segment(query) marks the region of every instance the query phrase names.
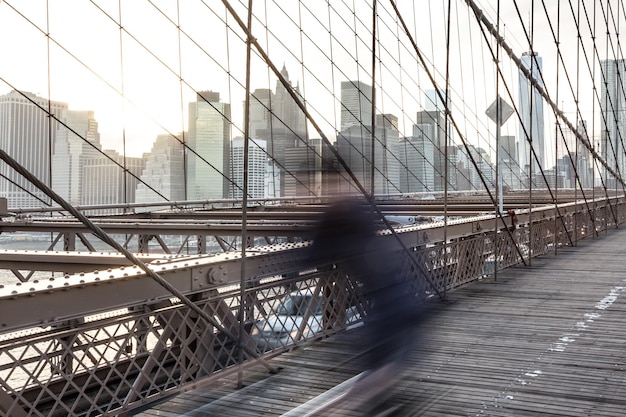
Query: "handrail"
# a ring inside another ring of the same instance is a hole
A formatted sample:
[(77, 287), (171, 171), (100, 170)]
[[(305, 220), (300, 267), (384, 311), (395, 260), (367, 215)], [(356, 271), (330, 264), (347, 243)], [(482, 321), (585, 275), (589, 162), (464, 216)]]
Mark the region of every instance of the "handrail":
[[(349, 281), (341, 267), (310, 267), (305, 261), (309, 242), (302, 242), (249, 248), (246, 257), (243, 322), (239, 321), (241, 258), (236, 252), (155, 259), (148, 265), (228, 332), (199, 320), (194, 312), (153, 281), (138, 267), (125, 267), (0, 286), (0, 382), (5, 394), (0, 399), (9, 414), (20, 409), (52, 416), (61, 415), (55, 409), (78, 414), (98, 410), (103, 415), (117, 415), (187, 388), (229, 374), (230, 370), (255, 363), (254, 355), (239, 351), (244, 346), (264, 358), (358, 325), (367, 306), (358, 287)], [(397, 234), (411, 251), (414, 260), (401, 259), (401, 266), (419, 297), (428, 298), (434, 295), (432, 287), (412, 266), (415, 262), (422, 266), (438, 290), (450, 290), (478, 279), (488, 277), (499, 269), (521, 264), (520, 252), (524, 257), (541, 256), (556, 247), (570, 245), (569, 235), (577, 236), (574, 241), (597, 236), (591, 228), (596, 224), (597, 232), (619, 226), (604, 212), (609, 204), (616, 209), (620, 223), (625, 221), (624, 197), (596, 200), (595, 219), (591, 219), (585, 202), (569, 202), (562, 205), (516, 210), (516, 224), (510, 214), (496, 225), (493, 214), (448, 221), (447, 244), (443, 244), (443, 226), (439, 224), (404, 226), (396, 229)], [(276, 318), (277, 311), (289, 294), (324, 297), (324, 313), (313, 312), (310, 308), (300, 311), (304, 322), (288, 317)], [(380, 239), (396, 240), (388, 231), (380, 231)], [(562, 221), (553, 221), (558, 212), (563, 216)], [(236, 341), (240, 335), (243, 346)]]

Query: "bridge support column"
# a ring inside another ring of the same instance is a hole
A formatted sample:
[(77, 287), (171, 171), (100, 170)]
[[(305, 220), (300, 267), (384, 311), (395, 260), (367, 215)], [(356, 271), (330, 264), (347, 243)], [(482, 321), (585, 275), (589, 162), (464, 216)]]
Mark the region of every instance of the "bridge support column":
[(68, 232), (63, 234), (63, 247), (65, 251), (75, 251), (76, 249), (76, 234), (72, 232)]
[(155, 236), (151, 235), (139, 235), (138, 238), (138, 252), (141, 253), (149, 253), (149, 241)]
[(206, 254), (207, 250), (206, 235), (198, 235), (197, 238), (197, 254)]

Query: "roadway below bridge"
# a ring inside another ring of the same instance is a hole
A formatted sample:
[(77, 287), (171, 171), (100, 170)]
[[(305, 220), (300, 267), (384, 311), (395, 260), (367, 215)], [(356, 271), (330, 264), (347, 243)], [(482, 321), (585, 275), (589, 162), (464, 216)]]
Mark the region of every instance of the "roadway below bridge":
[(244, 368), (242, 375), (243, 388), (239, 388), (232, 377), (216, 380), (136, 413), (140, 417), (207, 416), (279, 416), (283, 415), (338, 416), (384, 415), (397, 416), (534, 416), (538, 415), (599, 416), (623, 416), (626, 411), (626, 379), (624, 375), (626, 364), (626, 280), (623, 273), (626, 268), (623, 248), (626, 244), (626, 231), (622, 229), (579, 242), (575, 247), (560, 248), (558, 256), (548, 255), (533, 259), (531, 265), (500, 271), (496, 279), (488, 277), (448, 293), (446, 302), (433, 302), (429, 320), (418, 329), (422, 342), (413, 349), (400, 373), (393, 378), (384, 379), (383, 389), (375, 395), (376, 403), (340, 401), (337, 397), (346, 396), (362, 371), (359, 360), (362, 353), (355, 344), (361, 328), (273, 357), (269, 362), (281, 370), (276, 374), (268, 374), (265, 367)]

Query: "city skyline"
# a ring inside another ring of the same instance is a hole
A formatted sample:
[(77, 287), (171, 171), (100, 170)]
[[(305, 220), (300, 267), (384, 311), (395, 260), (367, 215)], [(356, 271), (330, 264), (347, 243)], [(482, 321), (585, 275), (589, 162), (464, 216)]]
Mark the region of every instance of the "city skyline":
[[(443, 180), (444, 168), (443, 110), (432, 104), (433, 110), (418, 112), (411, 136), (401, 135), (397, 128), (399, 119), (394, 115), (376, 114), (376, 193), (395, 193), (441, 191), (444, 187)], [(175, 200), (185, 199), (196, 200), (241, 197), (234, 189), (242, 180), (238, 173), (230, 171), (235, 163), (229, 152), (234, 152), (236, 137), (231, 137), (231, 104), (221, 102), (219, 93), (212, 91), (199, 92), (196, 102), (188, 103), (191, 129), (174, 137), (166, 134), (158, 135), (153, 144), (153, 152), (143, 153), (141, 160), (149, 161), (159, 140), (169, 137), (172, 143), (187, 142), (191, 152), (184, 166), (188, 175), (186, 182), (187, 193), (183, 195), (176, 194)], [(302, 173), (321, 168), (314, 158), (302, 165), (308, 154), (322, 156), (321, 148), (298, 154), (290, 150), (289, 165), (284, 158), (288, 149), (300, 147), (308, 135), (292, 109), (284, 110), (284, 103), (292, 99), (287, 94), (278, 94), (284, 87), (277, 83), (275, 94), (272, 90), (255, 90), (251, 95), (256, 106), (251, 107), (252, 145), (265, 144), (259, 148), (269, 162), (264, 170), (255, 169), (256, 175), (251, 181), (261, 181), (264, 187), (252, 186), (249, 190), (265, 189), (265, 197), (320, 193), (320, 180), (313, 177), (302, 177)], [(68, 127), (62, 126), (58, 129), (67, 136), (70, 130), (84, 132), (84, 140), (77, 141), (76, 133), (72, 133), (74, 146), (66, 136), (63, 146), (58, 146), (52, 156), (63, 169), (68, 168), (63, 175), (54, 175), (54, 183), (73, 204), (95, 204), (99, 201), (113, 202), (130, 198), (134, 201), (147, 202), (172, 198), (171, 190), (164, 189), (158, 174), (146, 174), (143, 166), (138, 165), (136, 175), (157, 191), (150, 191), (139, 180), (126, 191), (126, 197), (103, 196), (80, 200), (76, 196), (80, 191), (83, 175), (76, 175), (85, 163), (83, 153), (89, 153), (93, 158), (98, 149), (114, 159), (122, 157), (113, 150), (102, 150), (99, 140), (98, 125), (93, 112), (69, 110), (66, 103), (61, 103)], [(366, 83), (347, 81), (342, 88), (342, 130), (336, 137), (337, 148), (366, 190), (370, 190), (369, 169), (362, 165), (367, 162), (371, 146), (365, 143), (370, 140), (369, 126), (362, 119), (371, 120), (372, 90)], [(462, 146), (450, 143), (451, 158), (457, 162), (451, 164), (449, 180), (451, 189), (473, 189), (482, 187), (481, 180)], [(487, 151), (470, 144), (470, 150), (489, 187), (493, 180), (493, 166)], [(508, 174), (505, 185), (509, 187), (522, 183), (519, 171)], [(515, 157), (509, 154), (507, 164), (511, 170), (517, 171)], [(430, 144), (428, 148), (414, 141), (419, 137)], [(270, 151), (268, 144), (276, 141), (276, 148)], [(78, 192), (72, 184), (75, 178), (78, 183)], [(218, 181), (211, 192), (209, 183)], [(353, 185), (345, 189), (352, 192), (357, 189)], [(136, 200), (135, 191), (144, 196)], [(75, 155), (65, 150), (73, 147)], [(67, 156), (60, 158), (60, 152), (66, 152)], [(216, 153), (216, 145), (224, 149)], [(12, 96), (20, 97), (19, 93), (13, 91)], [(165, 195), (158, 195), (158, 190), (165, 191)], [(258, 190), (251, 197), (259, 198)], [(284, 75), (288, 79), (287, 70), (283, 68)], [(261, 177), (274, 176), (274, 180)], [(347, 152), (354, 148), (354, 155)], [(87, 172), (95, 172), (93, 167)], [(196, 183), (205, 188), (199, 189)]]
[[(58, 103), (61, 119), (53, 143), (51, 174), (53, 187), (71, 203), (83, 205), (114, 204), (124, 202), (152, 203), (158, 201), (205, 200), (243, 197), (239, 189), (243, 183), (243, 139), (229, 137), (230, 104), (221, 102), (218, 92), (205, 91), (198, 94), (196, 102), (189, 103), (191, 121), (196, 121), (193, 128), (177, 137), (162, 134), (155, 139), (152, 149), (141, 157), (126, 157), (113, 150), (103, 150), (99, 141), (98, 124), (92, 112), (68, 110), (66, 103)], [(359, 117), (369, 118), (371, 111), (360, 112), (371, 100), (372, 91), (366, 84), (348, 82), (342, 100), (346, 120), (353, 120), (337, 136), (337, 150), (365, 190), (385, 194), (443, 191), (445, 168), (444, 112), (438, 109), (420, 112), (411, 136), (400, 136), (397, 128), (397, 116), (376, 114), (375, 186), (371, 183), (369, 162), (371, 138), (370, 130)], [(328, 170), (323, 165), (323, 146), (310, 143), (306, 146), (298, 143), (303, 139), (290, 130), (288, 136), (284, 127), (277, 127), (278, 140), (283, 141), (278, 155), (268, 152), (268, 141), (257, 137), (250, 142), (249, 191), (251, 198), (318, 195), (327, 192), (321, 188), (321, 178), (314, 173)], [(448, 148), (449, 184), (451, 190), (470, 190), (493, 186), (494, 174), (493, 163), (483, 148), (470, 146), (470, 151), (477, 166), (473, 167), (464, 147), (450, 143)], [(507, 163), (510, 171), (504, 183), (508, 187), (523, 183), (514, 153), (508, 144)], [(287, 96), (277, 99), (268, 91), (276, 101), (268, 101), (256, 112), (260, 123), (270, 106), (282, 107), (281, 101), (288, 100)], [(265, 128), (259, 123), (255, 135), (274, 140), (270, 122)], [(6, 96), (0, 96), (0, 101), (22, 98), (22, 106), (36, 108), (34, 104), (14, 92)], [(11, 113), (0, 113), (9, 115), (0, 120), (4, 126), (10, 126)], [(347, 185), (343, 192), (357, 191), (356, 184)], [(188, 157), (184, 157), (183, 142), (189, 145)], [(123, 174), (123, 166), (134, 174), (129, 178)], [(10, 205), (22, 205), (14, 198), (9, 198)], [(44, 128), (39, 136), (45, 139), (47, 135)], [(483, 179), (478, 177), (477, 170), (482, 171)], [(291, 142), (283, 142), (291, 135)], [(37, 165), (38, 160), (26, 164)], [(330, 163), (343, 171), (338, 164)]]
[[(422, 108), (436, 109), (443, 104), (441, 104), (441, 98), (437, 95), (435, 90), (429, 89), (424, 91), (424, 102)], [(255, 96), (255, 99), (251, 100), (251, 129), (252, 137), (254, 140), (255, 131), (254, 108), (255, 106), (263, 108), (265, 106), (269, 107), (269, 102), (265, 103), (263, 99)], [(244, 116), (241, 116), (242, 112), (235, 112), (228, 117), (231, 121), (228, 126), (231, 130), (230, 136), (231, 140), (238, 136), (236, 133), (243, 134), (243, 131), (238, 130), (235, 124), (235, 120)], [(152, 146), (159, 136), (165, 134), (175, 138), (180, 138), (181, 136), (188, 135), (190, 131), (187, 130), (174, 133), (172, 132), (168, 133), (162, 132), (157, 134), (151, 139), (146, 138), (145, 144)], [(116, 151), (129, 157), (140, 157), (149, 150), (144, 150), (139, 155), (131, 152), (125, 153), (123, 148), (121, 149), (112, 147), (107, 149)], [(285, 92), (284, 88), (279, 81), (276, 81), (276, 94), (280, 94), (283, 99), (288, 98), (292, 101)], [(522, 148), (522, 143), (524, 142), (518, 140), (518, 156), (525, 155), (528, 159), (528, 146)], [(530, 107), (522, 99), (522, 95), (519, 96), (520, 104), (520, 114), (526, 114)], [(362, 81), (349, 81), (340, 81), (343, 90), (343, 85), (355, 83), (355, 85), (364, 86), (371, 89), (370, 85)], [(69, 110), (77, 112), (93, 112), (97, 122), (97, 115), (93, 111), (86, 109), (72, 109), (70, 103), (63, 103)], [(294, 130), (290, 128), (289, 129), (298, 136), (303, 136), (302, 131), (307, 132), (307, 129), (305, 125), (300, 126)], [(414, 128), (409, 126), (409, 132), (399, 132), (399, 137), (406, 138), (412, 136)], [(361, 117), (369, 117), (366, 115), (371, 114), (371, 100), (366, 108), (358, 110), (361, 111), (365, 111), (365, 113), (361, 114)], [(253, 96), (258, 93), (266, 94), (263, 92), (268, 91), (273, 94), (271, 89), (254, 89), (251, 95)], [(489, 147), (485, 148), (494, 160), (495, 158), (495, 149), (491, 144)], [(343, 124), (343, 120), (346, 116), (346, 107), (341, 106), (340, 116)], [(543, 146), (541, 151), (536, 150), (541, 162), (544, 159), (542, 155), (546, 152)], [(290, 81), (286, 67), (283, 65), (282, 73), (288, 81)], [(525, 130), (521, 128), (522, 122), (516, 120), (514, 124), (519, 125), (519, 130), (521, 136)], [(41, 100), (41, 107), (45, 108), (47, 101), (41, 97), (37, 97)], [(543, 107), (543, 100), (540, 98), (533, 98), (533, 103), (537, 102), (542, 103), (540, 107)], [(294, 103), (288, 111), (292, 113), (296, 113), (300, 110), (294, 110)], [(554, 138), (549, 135), (554, 135), (554, 132), (547, 133), (550, 138), (547, 142), (553, 142)], [(337, 136), (333, 135), (328, 137), (331, 142), (335, 142)], [(276, 148), (279, 153), (284, 149), (284, 145), (280, 145)], [(304, 123), (304, 115), (301, 115), (299, 121), (293, 123)], [(295, 86), (292, 85), (297, 93), (299, 93), (298, 81)], [(533, 125), (533, 131), (538, 130), (537, 123), (531, 124), (529, 125)], [(519, 82), (521, 91), (522, 81), (522, 75), (520, 71), (520, 75)], [(541, 57), (538, 55), (539, 68), (541, 69)], [(419, 124), (419, 117), (420, 111), (414, 122)], [(537, 110), (536, 105), (534, 111), (538, 113), (543, 113), (543, 110)], [(274, 122), (274, 132), (278, 130), (275, 126), (281, 124)], [(450, 128), (449, 131), (454, 139), (455, 133)], [(30, 92), (22, 92), (27, 96), (32, 95)], [(540, 71), (533, 74), (534, 76), (539, 77)], [(309, 136), (309, 140), (315, 138), (315, 132), (313, 132), (313, 137)], [(187, 114), (187, 120), (189, 120), (189, 110), (184, 114)], [(476, 146), (480, 147), (480, 144), (469, 144), (472, 146)], [(526, 57), (526, 53), (522, 55), (522, 60)], [(530, 67), (529, 60), (526, 61), (526, 64)], [(190, 102), (185, 106), (189, 109)], [(535, 91), (534, 96), (535, 97), (539, 96)], [(278, 188), (284, 188), (284, 183), (282, 186), (278, 186)], [(438, 94), (445, 94), (441, 90)], [(186, 127), (189, 127), (189, 123), (185, 123)], [(51, 103), (57, 103), (56, 101), (52, 100)], [(230, 105), (232, 108), (232, 103), (225, 103)], [(280, 120), (280, 117), (276, 118), (274, 114), (275, 119)], [(257, 138), (259, 138), (263, 138), (263, 134)], [(596, 137), (593, 141), (599, 141)], [(284, 181), (284, 175), (280, 179)], [(517, 137), (515, 134), (507, 136), (512, 136)], [(243, 108), (243, 101), (240, 108)], [(219, 91), (214, 93), (219, 95)], [(272, 110), (277, 111), (274, 107)], [(538, 133), (534, 133), (535, 137)], [(521, 152), (525, 150), (525, 154)], [(100, 123), (97, 124), (102, 127)], [(267, 153), (272, 154), (271, 151)], [(528, 121), (524, 122), (528, 124)], [(201, 94), (202, 92), (196, 93)]]
[[(271, 162), (266, 172), (274, 196), (319, 192), (320, 177), (307, 174), (320, 168), (325, 151), (322, 136), (342, 152), (351, 151), (347, 159), (363, 186), (374, 192), (392, 193), (412, 189), (443, 190), (445, 172), (451, 189), (491, 186), (497, 149), (496, 138), (508, 138), (499, 161), (511, 171), (504, 183), (525, 186), (530, 154), (525, 137), (528, 130), (541, 168), (557, 177), (563, 173), (565, 130), (584, 144), (601, 144), (605, 157), (611, 141), (598, 140), (601, 115), (597, 111), (587, 120), (585, 107), (601, 104), (588, 88), (567, 92), (564, 73), (575, 67), (559, 61), (559, 49), (569, 50), (595, 38), (593, 33), (579, 32), (580, 38), (559, 38), (542, 23), (552, 23), (550, 13), (564, 10), (551, 4), (538, 14), (516, 20), (512, 8), (481, 3), (485, 11), (477, 15), (470, 4), (452, 1), (447, 8), (431, 0), (421, 4), (429, 19), (404, 4), (400, 13), (388, 6), (369, 3), (325, 5), (305, 0), (287, 4), (266, 3), (249, 28), (226, 20), (246, 11), (242, 4), (238, 10), (226, 10), (215, 4), (136, 2), (121, 0), (115, 8), (70, 0), (38, 7), (19, 0), (0, 3), (0, 34), (17, 40), (0, 46), (0, 53), (13, 57), (20, 48), (32, 52), (20, 62), (9, 61), (0, 76), (0, 87), (11, 91), (38, 91), (39, 110), (43, 113), (58, 102), (66, 107), (68, 125), (49, 132), (48, 143), (36, 148), (64, 167), (61, 177), (51, 179), (74, 202), (83, 178), (74, 179), (92, 151), (108, 154), (110, 160), (147, 157), (162, 135), (185, 143), (185, 199), (223, 198), (233, 193), (233, 141), (246, 135), (265, 144)], [(484, 111), (497, 95), (516, 108), (496, 136), (493, 122)], [(580, 103), (574, 120), (562, 122), (556, 102), (564, 109), (573, 102)], [(587, 87), (594, 69), (604, 64), (593, 61), (588, 66), (590, 74), (579, 70), (577, 84)], [(577, 25), (575, 16), (563, 15), (558, 31)], [(375, 169), (365, 167), (372, 149), (376, 149)], [(530, 87), (525, 75), (529, 73), (541, 91)], [(494, 29), (503, 35), (496, 52)], [(451, 35), (468, 42), (444, 42)], [(375, 144), (368, 135), (375, 120)], [(84, 137), (85, 144), (78, 143), (71, 130)], [(529, 11), (530, 1), (522, 1), (520, 10)], [(368, 15), (381, 24), (370, 27)], [(50, 167), (41, 177), (50, 182)], [(407, 17), (407, 29), (397, 16)], [(592, 77), (592, 83), (601, 84), (599, 77)], [(244, 60), (250, 44), (250, 61)], [(532, 168), (534, 182), (539, 168)]]

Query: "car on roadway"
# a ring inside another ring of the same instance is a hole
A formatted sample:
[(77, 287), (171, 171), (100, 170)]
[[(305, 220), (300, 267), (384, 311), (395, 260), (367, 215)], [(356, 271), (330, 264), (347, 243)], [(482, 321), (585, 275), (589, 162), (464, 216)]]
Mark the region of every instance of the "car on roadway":
[[(255, 323), (251, 330), (251, 336), (260, 352), (263, 352), (293, 344), (299, 341), (309, 339), (322, 331), (323, 323), (323, 306), (322, 297), (310, 291), (295, 291), (286, 295), (272, 313)], [(361, 317), (356, 307), (352, 306), (347, 309), (345, 318), (347, 330), (361, 325)]]

